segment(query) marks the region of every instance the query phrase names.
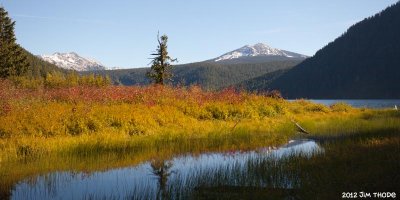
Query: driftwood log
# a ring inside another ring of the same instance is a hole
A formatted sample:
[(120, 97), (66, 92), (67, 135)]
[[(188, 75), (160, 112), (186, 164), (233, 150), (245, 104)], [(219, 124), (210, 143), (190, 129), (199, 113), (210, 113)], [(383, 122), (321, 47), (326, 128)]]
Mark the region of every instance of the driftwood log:
[(296, 122), (293, 120), (291, 120), (296, 126), (299, 132), (302, 133), (307, 134), (311, 134), (307, 131)]

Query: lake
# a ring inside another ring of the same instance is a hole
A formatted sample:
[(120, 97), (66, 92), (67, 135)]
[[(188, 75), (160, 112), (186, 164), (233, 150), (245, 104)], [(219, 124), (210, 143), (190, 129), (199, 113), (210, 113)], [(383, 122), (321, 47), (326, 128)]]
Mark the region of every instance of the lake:
[[(400, 105), (400, 99), (310, 99), (310, 101), (317, 103), (323, 104), (328, 106), (339, 102), (344, 102), (354, 107), (361, 108), (394, 108), (395, 106), (399, 107)], [(294, 100), (289, 100), (292, 101)]]

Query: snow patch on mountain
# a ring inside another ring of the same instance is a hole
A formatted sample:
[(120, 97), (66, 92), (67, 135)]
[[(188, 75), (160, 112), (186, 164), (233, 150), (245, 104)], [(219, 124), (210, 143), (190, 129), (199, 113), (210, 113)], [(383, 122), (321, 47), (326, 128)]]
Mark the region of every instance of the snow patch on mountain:
[(230, 60), (239, 58), (244, 57), (267, 56), (278, 56), (290, 58), (307, 58), (308, 56), (303, 55), (295, 53), (288, 51), (282, 50), (275, 48), (273, 48), (265, 44), (261, 43), (258, 43), (254, 45), (247, 45), (233, 51), (227, 53), (221, 56), (214, 59), (215, 63), (216, 62), (227, 60)]
[(45, 61), (52, 63), (61, 68), (79, 71), (92, 71), (105, 70), (107, 69), (104, 65), (97, 61), (93, 59), (81, 57), (77, 53), (73, 52), (67, 53), (58, 53), (58, 52), (51, 55), (44, 55), (38, 56)]

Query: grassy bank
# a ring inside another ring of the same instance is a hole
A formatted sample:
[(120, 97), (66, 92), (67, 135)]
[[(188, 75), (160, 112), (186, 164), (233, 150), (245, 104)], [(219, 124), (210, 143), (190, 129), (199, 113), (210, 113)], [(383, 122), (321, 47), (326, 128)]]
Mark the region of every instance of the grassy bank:
[(156, 148), (162, 144), (178, 141), (207, 140), (206, 148), (217, 148), (224, 143), (241, 146), (238, 141), (255, 140), (251, 138), (266, 138), (261, 140), (264, 144), (283, 143), (294, 130), (281, 116), (285, 116), (285, 101), (250, 94), (240, 93), (230, 90), (219, 92), (205, 92), (196, 87), (188, 88), (173, 88), (157, 86), (145, 87), (78, 87), (43, 89), (20, 89), (7, 82), (2, 82), (0, 108), (0, 147), (2, 160), (13, 160), (24, 159), (28, 157), (42, 157), (51, 154), (71, 154), (82, 155), (109, 152), (118, 152), (131, 151), (137, 149)]
[(269, 97), (269, 94), (259, 95), (229, 89), (218, 92), (206, 92), (197, 87), (175, 88), (158, 86), (138, 87), (107, 86), (101, 87), (80, 86), (56, 88), (41, 88), (29, 89), (19, 88), (7, 81), (0, 81), (0, 162), (57, 155), (93, 155), (97, 153), (139, 151), (146, 149), (156, 149), (166, 144), (180, 144), (175, 151), (180, 152), (214, 149), (245, 148), (270, 145), (276, 145), (284, 143), (297, 132), (291, 120), (297, 121), (312, 133), (331, 134), (357, 133), (385, 129), (399, 130), (399, 112), (387, 110), (379, 111), (364, 109), (355, 109), (341, 103), (329, 107), (304, 101), (289, 102), (282, 99)]
[[(267, 146), (277, 146), (287, 142), (289, 138), (298, 137), (296, 128), (292, 121), (296, 121), (307, 130), (312, 133), (310, 137), (315, 138), (321, 141), (325, 140), (374, 135), (396, 134), (400, 132), (400, 112), (392, 110), (355, 109), (341, 102), (330, 107), (301, 100), (292, 102), (273, 97), (269, 94), (262, 95), (236, 91), (231, 89), (218, 92), (202, 91), (199, 87), (177, 88), (156, 86), (138, 87), (106, 86), (102, 87), (84, 86), (42, 88), (38, 87), (33, 89), (20, 88), (7, 81), (0, 81), (0, 176), (2, 181), (0, 191), (2, 197), (8, 197), (13, 185), (24, 178), (57, 170), (66, 170), (91, 172), (119, 167), (131, 166), (150, 159), (168, 159), (174, 156), (188, 153), (197, 154), (207, 152), (239, 150), (247, 150)], [(375, 145), (371, 142), (367, 145)]]

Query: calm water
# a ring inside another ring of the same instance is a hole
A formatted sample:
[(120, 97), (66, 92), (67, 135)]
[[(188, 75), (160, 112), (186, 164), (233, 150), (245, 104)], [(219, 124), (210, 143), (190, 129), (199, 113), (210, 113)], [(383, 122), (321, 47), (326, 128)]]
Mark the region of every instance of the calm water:
[(261, 163), (270, 167), (271, 173), (279, 169), (275, 167), (277, 163), (294, 155), (309, 157), (316, 153), (321, 153), (325, 150), (312, 140), (292, 140), (287, 144), (278, 148), (269, 147), (247, 152), (236, 151), (221, 153), (217, 153), (201, 154), (197, 156), (187, 155), (174, 158), (171, 160), (154, 160), (143, 163), (139, 165), (126, 168), (115, 169), (90, 173), (61, 171), (31, 178), (21, 181), (14, 186), (11, 195), (11, 199), (156, 199), (166, 196), (174, 196), (177, 198), (185, 198), (185, 194), (188, 194), (200, 186), (214, 184), (220, 180), (222, 184), (237, 185), (255, 185), (264, 187), (285, 188), (292, 188), (296, 183), (292, 177), (277, 173), (279, 176), (274, 177), (270, 176), (271, 180), (257, 178), (257, 174), (250, 178), (251, 182), (245, 182), (249, 177), (243, 177), (243, 172), (249, 171)]
[(368, 99), (362, 100), (356, 99), (358, 100), (344, 99), (338, 99), (340, 100), (332, 99), (324, 99), (326, 100), (320, 99), (310, 99), (310, 101), (323, 104), (328, 105), (328, 106), (338, 102), (344, 102), (354, 107), (363, 108), (361, 107), (370, 108), (393, 108), (396, 106), (400, 108), (400, 99)]

